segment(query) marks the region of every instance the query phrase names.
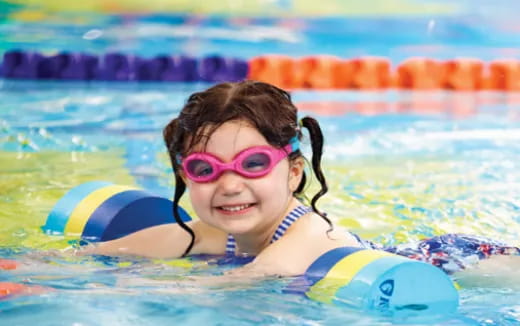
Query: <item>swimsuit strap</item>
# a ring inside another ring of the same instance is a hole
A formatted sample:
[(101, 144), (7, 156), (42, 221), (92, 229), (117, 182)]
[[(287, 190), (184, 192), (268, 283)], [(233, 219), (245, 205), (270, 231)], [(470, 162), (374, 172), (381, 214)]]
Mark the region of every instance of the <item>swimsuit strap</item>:
[(290, 212), (288, 214), (280, 224), (274, 234), (272, 238), (270, 243), (272, 243), (278, 240), (284, 235), (286, 231), (294, 222), (307, 213), (312, 210), (310, 207), (304, 206), (299, 206), (295, 208)]
[(236, 241), (232, 235), (230, 234), (229, 233), (227, 237), (226, 250), (226, 254), (229, 255), (233, 255), (235, 254), (236, 246)]
[[(302, 216), (313, 210), (311, 208), (303, 205), (295, 208), (291, 211), (285, 217), (279, 225), (274, 234), (270, 242), (270, 244), (280, 239), (285, 233), (288, 228), (297, 220)], [(236, 241), (232, 235), (228, 234), (226, 246), (226, 255), (234, 255), (236, 248)]]

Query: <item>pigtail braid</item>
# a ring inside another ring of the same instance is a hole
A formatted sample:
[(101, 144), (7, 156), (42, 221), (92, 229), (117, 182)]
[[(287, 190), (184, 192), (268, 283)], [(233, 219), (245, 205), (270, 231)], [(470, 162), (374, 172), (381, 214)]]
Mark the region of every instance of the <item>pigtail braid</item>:
[(330, 226), (329, 232), (333, 227), (332, 222), (328, 218), (325, 213), (319, 211), (316, 207), (316, 201), (328, 192), (328, 188), (325, 177), (321, 168), (321, 162), (323, 150), (323, 145), (324, 138), (320, 127), (318, 121), (308, 116), (301, 119), (301, 123), (309, 132), (311, 142), (312, 154), (312, 168), (315, 175), (321, 186), (321, 189), (315, 194), (311, 200), (311, 206), (314, 212), (321, 216)]
[(184, 182), (180, 176), (176, 173), (175, 178), (176, 182), (175, 186), (173, 202), (173, 215), (178, 225), (183, 229), (190, 234), (191, 240), (188, 246), (182, 256), (183, 257), (187, 256), (193, 247), (195, 239), (195, 234), (193, 230), (188, 226), (185, 223), (181, 218), (179, 212), (179, 201), (184, 192), (185, 192), (186, 186)]
[[(191, 228), (181, 219), (179, 211), (179, 202), (186, 189), (186, 185), (181, 177), (179, 173), (175, 172), (175, 183), (173, 202), (172, 209), (173, 216), (178, 225), (187, 232), (191, 236), (191, 240), (187, 248), (181, 257), (185, 257), (191, 250), (194, 244), (195, 240), (195, 234)], [(167, 149), (168, 149), (172, 168), (176, 172), (179, 168), (174, 155), (175, 151), (174, 147), (176, 143), (174, 140), (175, 131), (178, 127), (178, 119), (174, 119), (171, 123), (166, 126), (163, 131), (163, 137), (165, 141)]]

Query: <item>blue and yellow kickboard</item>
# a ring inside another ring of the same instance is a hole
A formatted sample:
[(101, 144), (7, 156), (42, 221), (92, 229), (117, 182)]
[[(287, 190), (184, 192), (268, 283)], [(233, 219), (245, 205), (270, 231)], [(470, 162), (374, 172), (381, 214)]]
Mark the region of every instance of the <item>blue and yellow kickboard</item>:
[(402, 317), (425, 314), (443, 314), (456, 312), (459, 302), (459, 296), (453, 281), (441, 269), (429, 264), (379, 250), (350, 247), (341, 247), (327, 252), (315, 261), (307, 270), (304, 276), (298, 279), (285, 290), (292, 293), (301, 293), (314, 300), (327, 303), (331, 303), (397, 315)]
[[(168, 223), (174, 223), (172, 201), (133, 187), (117, 185), (95, 181), (82, 184), (72, 189), (59, 200), (50, 213), (45, 224), (42, 228), (46, 233), (78, 236), (91, 241), (105, 241), (114, 239), (148, 227)], [(179, 213), (183, 221), (191, 221), (190, 216), (179, 206)]]
[(44, 231), (52, 233), (63, 234), (70, 216), (78, 204), (91, 193), (101, 188), (111, 185), (109, 182), (94, 181), (79, 185), (69, 191), (57, 202), (47, 218), (46, 223), (42, 228)]

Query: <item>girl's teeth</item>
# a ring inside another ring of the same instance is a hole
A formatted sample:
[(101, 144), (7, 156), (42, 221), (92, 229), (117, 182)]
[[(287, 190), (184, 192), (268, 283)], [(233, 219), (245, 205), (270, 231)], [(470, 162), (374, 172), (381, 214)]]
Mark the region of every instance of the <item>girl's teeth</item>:
[(247, 204), (244, 204), (246, 205), (232, 206), (222, 206), (221, 208), (224, 210), (233, 212), (235, 211), (239, 211), (247, 208), (251, 205)]

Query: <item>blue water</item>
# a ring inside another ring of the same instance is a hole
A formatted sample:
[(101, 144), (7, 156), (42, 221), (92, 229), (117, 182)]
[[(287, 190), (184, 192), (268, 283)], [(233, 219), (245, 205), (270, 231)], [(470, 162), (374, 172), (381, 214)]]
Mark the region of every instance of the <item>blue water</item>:
[[(160, 134), (163, 126), (177, 114), (189, 93), (209, 86), (202, 84), (130, 84), (26, 82), (0, 80), (0, 257), (17, 259), (24, 265), (14, 272), (0, 271), (0, 281), (22, 282), (52, 287), (57, 291), (0, 301), (0, 319), (7, 325), (108, 325), (164, 325), (173, 323), (228, 325), (384, 325), (393, 324), (434, 325), (520, 325), (520, 298), (514, 284), (470, 286), (461, 290), (461, 305), (458, 314), (427, 319), (403, 320), (320, 303), (281, 292), (290, 279), (272, 279), (250, 284), (210, 284), (198, 282), (193, 276), (208, 277), (222, 272), (221, 268), (198, 261), (181, 262), (137, 260), (101, 261), (92, 257), (42, 256), (41, 252), (67, 247), (72, 239), (41, 234), (40, 228), (53, 204), (67, 190), (83, 181), (105, 179), (118, 183), (134, 184), (165, 196), (172, 196), (173, 179)], [(387, 92), (331, 92), (295, 91), (292, 96), (301, 109), (300, 116), (311, 114), (321, 122), (326, 138), (324, 163), (331, 192), (319, 203), (337, 222), (368, 239), (394, 245), (445, 232), (462, 232), (491, 236), (516, 245), (520, 227), (520, 174), (517, 163), (520, 159), (520, 95), (515, 93)], [(491, 4), (462, 1), (466, 9), (459, 14), (434, 16), (370, 17), (295, 19), (289, 24), (282, 18), (252, 18), (239, 26), (227, 18), (207, 16), (194, 23), (184, 15), (82, 15), (86, 22), (74, 25), (68, 20), (29, 23), (4, 20), (0, 25), (0, 53), (16, 48), (50, 53), (63, 50), (102, 53), (117, 51), (145, 56), (169, 53), (184, 53), (198, 56), (215, 53), (247, 58), (268, 52), (298, 56), (324, 53), (347, 57), (370, 54), (386, 56), (395, 62), (417, 54), (441, 58), (472, 56), (487, 60), (497, 57), (519, 55), (518, 27), (514, 7), (503, 0)], [(159, 286), (145, 283), (150, 278), (167, 281)]]
[[(266, 281), (250, 284), (201, 284), (191, 278), (195, 275), (209, 276), (221, 272), (220, 268), (196, 261), (191, 268), (172, 266), (165, 262), (133, 261), (109, 265), (87, 258), (40, 257), (39, 251), (66, 247), (63, 237), (42, 235), (39, 229), (58, 195), (84, 179), (107, 179), (118, 182), (122, 174), (130, 174), (130, 182), (166, 196), (172, 193), (171, 173), (161, 140), (161, 129), (178, 111), (188, 94), (207, 85), (127, 85), (109, 86), (98, 84), (81, 87), (44, 83), (4, 82), (0, 91), (0, 154), (15, 154), (1, 164), (0, 182), (7, 186), (1, 205), (0, 223), (5, 226), (0, 234), (5, 250), (1, 256), (19, 260), (26, 266), (14, 272), (1, 272), (0, 281), (20, 281), (49, 286), (58, 290), (41, 296), (28, 296), (0, 302), (2, 320), (16, 325), (45, 320), (52, 326), (58, 315), (63, 324), (164, 324), (173, 319), (194, 323), (237, 324), (333, 325), (341, 322), (363, 325), (383, 325), (390, 323), (477, 325), (517, 325), (519, 296), (512, 286), (462, 288), (461, 306), (457, 314), (436, 319), (398, 320), (385, 316), (375, 316), (347, 308), (320, 304), (304, 298), (281, 293), (288, 279)], [(337, 222), (370, 239), (385, 243), (401, 243), (440, 233), (459, 232), (490, 235), (511, 243), (517, 243), (519, 209), (518, 205), (520, 177), (516, 164), (519, 160), (519, 105), (510, 94), (483, 93), (463, 115), (446, 105), (454, 101), (454, 94), (442, 92), (433, 97), (445, 111), (423, 111), (420, 104), (432, 99), (431, 93), (415, 96), (416, 107), (410, 107), (410, 93), (293, 92), (295, 102), (306, 106), (301, 115), (312, 114), (322, 123), (326, 139), (325, 163), (331, 191), (321, 205)], [(348, 109), (337, 117), (314, 106), (332, 102)], [(376, 99), (389, 106), (377, 114), (367, 110)], [(167, 285), (149, 285), (140, 281), (149, 278), (167, 280)], [(409, 107), (405, 113), (392, 112), (395, 107)], [(97, 153), (109, 159), (98, 165), (101, 158), (88, 156)], [(111, 163), (113, 157), (122, 159)]]

